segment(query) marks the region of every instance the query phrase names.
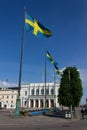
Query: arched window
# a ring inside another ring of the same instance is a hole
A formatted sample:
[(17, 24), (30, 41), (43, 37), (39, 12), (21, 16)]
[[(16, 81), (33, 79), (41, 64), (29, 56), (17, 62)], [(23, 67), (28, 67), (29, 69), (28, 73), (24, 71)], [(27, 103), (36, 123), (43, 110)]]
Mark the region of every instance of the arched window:
[(49, 89), (46, 89), (46, 95), (49, 95)]
[(27, 106), (27, 101), (26, 102), (25, 100), (24, 105)]
[(44, 89), (41, 89), (41, 95), (44, 95)]
[(51, 95), (54, 94), (54, 89), (51, 89)]
[(34, 95), (34, 89), (31, 90), (31, 95)]
[(27, 96), (27, 91), (25, 91), (25, 96)]
[(39, 89), (36, 90), (36, 95), (39, 95)]

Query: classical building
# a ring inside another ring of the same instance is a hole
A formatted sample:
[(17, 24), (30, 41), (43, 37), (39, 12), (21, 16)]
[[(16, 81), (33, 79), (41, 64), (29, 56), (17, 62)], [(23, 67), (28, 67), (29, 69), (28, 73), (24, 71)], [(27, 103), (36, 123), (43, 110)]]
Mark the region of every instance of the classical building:
[[(23, 84), (21, 85), (20, 96), (20, 108), (33, 109), (51, 108), (56, 107), (54, 106), (59, 107), (58, 98), (58, 94), (59, 84), (57, 83), (53, 84), (55, 83), (30, 83), (28, 84)], [(8, 108), (6, 109), (16, 108), (16, 101), (18, 93), (18, 87), (15, 87), (11, 88), (13, 87), (8, 88), (4, 87), (5, 88), (0, 88), (0, 108)]]
[(58, 98), (58, 94), (59, 84), (57, 83), (53, 84), (55, 83), (46, 83), (46, 86), (45, 83), (28, 83), (30, 84), (25, 84), (21, 86), (21, 90), (20, 92), (21, 98), (20, 96), (21, 100), (21, 107), (24, 108), (29, 108), (34, 109), (39, 108), (37, 109), (44, 108), (53, 108), (54, 106), (59, 107)]
[(0, 88), (0, 108), (4, 108), (8, 109), (12, 108), (12, 109), (16, 107), (16, 100), (18, 93), (18, 92), (17, 88), (10, 88), (2, 87), (4, 88)]

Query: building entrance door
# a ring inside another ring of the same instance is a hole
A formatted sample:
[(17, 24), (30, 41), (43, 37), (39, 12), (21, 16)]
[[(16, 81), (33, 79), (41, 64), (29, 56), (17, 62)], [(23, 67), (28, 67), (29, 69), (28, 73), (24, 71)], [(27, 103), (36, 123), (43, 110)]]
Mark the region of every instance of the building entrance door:
[(33, 109), (33, 103), (34, 103), (32, 99), (31, 101), (31, 106)]
[(43, 100), (40, 100), (40, 107), (43, 108)]
[(35, 105), (36, 108), (38, 108), (38, 100), (36, 100)]
[(49, 102), (50, 101), (46, 100), (46, 105), (47, 109), (49, 106)]
[(51, 100), (51, 107), (54, 107), (54, 100)]

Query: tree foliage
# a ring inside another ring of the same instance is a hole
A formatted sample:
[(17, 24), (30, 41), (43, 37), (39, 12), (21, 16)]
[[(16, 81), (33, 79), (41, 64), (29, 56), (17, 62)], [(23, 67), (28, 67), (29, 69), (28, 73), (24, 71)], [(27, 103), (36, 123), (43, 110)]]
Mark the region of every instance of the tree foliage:
[(60, 105), (61, 103), (61, 105), (70, 107), (72, 105), (74, 107), (79, 106), (80, 101), (83, 94), (82, 82), (80, 78), (80, 74), (77, 68), (75, 67), (67, 67), (63, 72), (63, 74), (61, 78), (59, 91), (58, 100)]

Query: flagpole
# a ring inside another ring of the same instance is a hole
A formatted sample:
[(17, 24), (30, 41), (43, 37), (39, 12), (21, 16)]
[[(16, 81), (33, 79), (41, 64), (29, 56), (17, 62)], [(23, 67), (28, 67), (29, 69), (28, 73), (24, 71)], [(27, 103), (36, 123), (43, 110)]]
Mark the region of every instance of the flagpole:
[(46, 108), (46, 49), (45, 51), (45, 71), (44, 76), (45, 88), (45, 99), (44, 108)]
[(56, 106), (56, 101), (55, 94), (55, 90), (56, 84), (55, 86), (56, 82), (56, 77), (55, 70), (55, 66), (54, 68), (54, 109)]
[(22, 38), (21, 49), (20, 62), (19, 75), (18, 89), (18, 94), (16, 102), (16, 113), (15, 111), (16, 116), (19, 116), (20, 114), (20, 94), (21, 86), (22, 72), (22, 63), (23, 59), (24, 45), (24, 32), (25, 18), (25, 14), (26, 8), (24, 6), (24, 23), (23, 27)]
[[(19, 78), (18, 91), (18, 95), (20, 96), (21, 85), (22, 73), (22, 64), (23, 58), (24, 46), (24, 30), (25, 20), (24, 22), (22, 35), (22, 39), (21, 50), (20, 63)], [(25, 14), (26, 8), (24, 6), (24, 21), (25, 19)]]

